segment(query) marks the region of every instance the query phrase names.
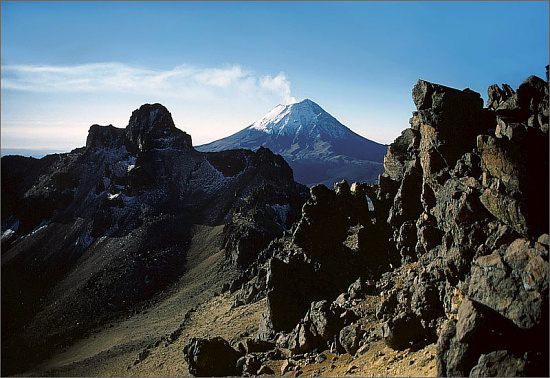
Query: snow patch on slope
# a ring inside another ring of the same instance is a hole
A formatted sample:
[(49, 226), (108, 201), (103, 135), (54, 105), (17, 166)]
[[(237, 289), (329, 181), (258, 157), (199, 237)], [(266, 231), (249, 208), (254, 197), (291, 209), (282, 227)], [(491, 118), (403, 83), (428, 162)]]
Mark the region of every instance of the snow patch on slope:
[(221, 190), (228, 185), (232, 178), (230, 177), (225, 177), (222, 172), (218, 171), (206, 158), (200, 165), (196, 171), (195, 169), (193, 176), (194, 176), (191, 180), (202, 190), (207, 193), (214, 193)]
[(273, 204), (269, 206), (274, 210), (277, 215), (279, 220), (280, 220), (279, 224), (283, 226), (283, 228), (286, 223), (288, 214), (290, 210), (290, 205), (288, 204), (283, 205), (277, 204)]

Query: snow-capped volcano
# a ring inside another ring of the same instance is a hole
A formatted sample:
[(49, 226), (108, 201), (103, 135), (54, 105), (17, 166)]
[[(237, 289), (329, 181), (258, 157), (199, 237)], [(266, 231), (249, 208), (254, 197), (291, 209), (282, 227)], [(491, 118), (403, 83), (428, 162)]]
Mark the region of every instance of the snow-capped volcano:
[(311, 133), (323, 134), (335, 138), (343, 138), (345, 133), (343, 125), (313, 101), (307, 99), (297, 103), (286, 105), (279, 105), (272, 110), (259, 120), (250, 126), (250, 128), (262, 131), (275, 136), (292, 135)]
[(307, 99), (300, 102), (287, 105), (279, 105), (248, 127), (228, 137), (197, 147), (198, 151), (218, 151), (242, 148), (255, 150), (262, 146), (270, 149), (274, 152), (283, 156), (294, 170), (295, 180), (308, 185), (323, 183), (330, 185), (335, 181), (345, 179), (352, 181), (375, 182), (378, 176), (383, 170), (383, 159), (388, 146), (374, 142), (355, 133), (344, 125), (313, 101)]

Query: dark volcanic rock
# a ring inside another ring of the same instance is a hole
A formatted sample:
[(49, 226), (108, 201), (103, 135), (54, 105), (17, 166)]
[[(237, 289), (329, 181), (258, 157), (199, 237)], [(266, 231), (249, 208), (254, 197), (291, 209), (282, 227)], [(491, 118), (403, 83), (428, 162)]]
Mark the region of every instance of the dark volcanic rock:
[(306, 313), (312, 300), (319, 299), (323, 297), (317, 284), (317, 278), (312, 267), (306, 263), (295, 258), (286, 263), (276, 258), (270, 260), (267, 282), (268, 287), (267, 298), (267, 308), (260, 322), (259, 338), (265, 340), (270, 340), (274, 336), (276, 332), (283, 331), (287, 332), (293, 329), (298, 322)]
[(350, 285), (348, 289), (349, 298), (353, 300), (354, 299), (364, 299), (367, 295), (371, 295), (375, 289), (374, 281), (366, 281), (359, 277), (355, 282)]
[(398, 181), (402, 180), (407, 169), (410, 164), (415, 161), (415, 152), (419, 145), (420, 141), (420, 135), (418, 131), (409, 128), (404, 130), (398, 138), (388, 147), (388, 151), (384, 160), (384, 165), (385, 169), (384, 174), (393, 180)]
[(518, 107), (517, 99), (513, 98), (516, 92), (507, 84), (502, 84), (502, 90), (496, 83), (488, 88), (488, 102), (487, 107), (493, 110), (511, 108)]
[(128, 149), (133, 152), (141, 152), (157, 148), (192, 148), (191, 136), (176, 128), (171, 115), (163, 105), (159, 104), (146, 104), (133, 112), (125, 132), (128, 143)]
[(484, 130), (483, 113), (483, 101), (478, 93), (467, 90), (461, 91), (419, 80), (413, 90), (413, 98), (418, 110), (413, 116), (413, 130), (417, 125), (421, 135), (420, 146), (420, 158), (424, 174), (428, 178), (438, 175), (443, 167), (453, 167), (460, 156), (475, 146), (477, 135)]
[(503, 252), (501, 248), (490, 255), (480, 257), (474, 261), (468, 294), (473, 299), (488, 306), (511, 320), (518, 326), (522, 328), (530, 328), (541, 321), (548, 306), (546, 293), (548, 292), (548, 262), (541, 257), (534, 248), (530, 248), (528, 240), (524, 239), (517, 239)]
[(359, 342), (362, 338), (363, 332), (358, 325), (350, 325), (345, 327), (340, 331), (338, 340), (343, 349), (352, 356), (355, 355), (359, 347)]
[(219, 337), (209, 339), (192, 338), (183, 351), (185, 359), (188, 364), (190, 373), (195, 376), (231, 376), (237, 374), (237, 360), (241, 357), (240, 353), (232, 348), (227, 341)]
[[(484, 190), (481, 197), (482, 202), (492, 215), (504, 223), (514, 228), (518, 233), (535, 237), (548, 230), (548, 221), (544, 214), (548, 207), (548, 141), (548, 135), (539, 129), (520, 124), (511, 124), (501, 119), (498, 121), (496, 137), (488, 136), (479, 136), (478, 141), (478, 148), (481, 153), (482, 165), (484, 177), (483, 184)], [(525, 154), (526, 149), (531, 152)]]
[(524, 375), (526, 362), (522, 359), (509, 354), (506, 350), (501, 350), (482, 355), (479, 359), (478, 364), (471, 370), (469, 375), (472, 377), (509, 377), (520, 376)]
[[(269, 252), (285, 261), (295, 259), (316, 274), (316, 282), (309, 278), (293, 285), (315, 289), (296, 296), (296, 288), (287, 288), (288, 282), (274, 284), (291, 293), (285, 298), (297, 297), (300, 310), (290, 316), (284, 329), (274, 327), (268, 322), (269, 314), (284, 310), (292, 313), (287, 304), (269, 303), (261, 328), (269, 338), (280, 332), (277, 343), (288, 346), (296, 353), (327, 346), (312, 318), (305, 314), (307, 303), (339, 295), (326, 289), (327, 283), (335, 288), (346, 281), (340, 271), (352, 277), (380, 278), (376, 290), (386, 292), (375, 316), (383, 322), (383, 336), (387, 345), (396, 349), (418, 346), (438, 340), (438, 371), (440, 375), (490, 374), (492, 361), (503, 361), (503, 372), (547, 374), (547, 348), (548, 308), (548, 168), (547, 85), (543, 86), (538, 78), (530, 78), (515, 92), (509, 87), (490, 87), (490, 108), (484, 109), (480, 95), (468, 89), (461, 91), (420, 80), (412, 91), (417, 110), (410, 121), (411, 128), (404, 131), (389, 148), (385, 160), (385, 171), (378, 186), (338, 184), (333, 192), (324, 186), (313, 187), (292, 236), (283, 243), (270, 245)], [(351, 296), (361, 298), (360, 282), (358, 288), (338, 297), (332, 310), (339, 314)], [(360, 199), (367, 195), (375, 209), (365, 209)], [(400, 263), (405, 265), (385, 274)], [(279, 248), (289, 242), (292, 248)]]
[(329, 301), (324, 300), (323, 301), (313, 302), (312, 301), (311, 306), (306, 316), (306, 320), (311, 321), (317, 335), (325, 341), (330, 340), (337, 333), (341, 326), (341, 322), (334, 312), (331, 310)]
[[(222, 244), (229, 259), (241, 266), (246, 267), (256, 259), (261, 251), (268, 246), (269, 242), (278, 237), (282, 236), (284, 230), (288, 230), (300, 218), (302, 206), (307, 196), (306, 188), (293, 182), (292, 171), (286, 162), (279, 156), (264, 148), (260, 148), (257, 152), (251, 154), (244, 150), (237, 152), (245, 154), (247, 171), (240, 174), (244, 176), (252, 176), (248, 179), (252, 182), (258, 179), (248, 173), (252, 171), (265, 177), (266, 182), (272, 181), (275, 185), (265, 185), (261, 182), (244, 198), (244, 202), (231, 219), (224, 225), (224, 239)], [(211, 157), (219, 153), (210, 153)], [(263, 203), (261, 207), (256, 204)], [(242, 177), (243, 181), (247, 177)]]
[(415, 344), (425, 339), (426, 332), (422, 326), (419, 318), (411, 314), (402, 313), (382, 325), (382, 335), (386, 344), (393, 349), (402, 350), (413, 346)]
[[(548, 312), (548, 247), (536, 240), (545, 240), (548, 227), (548, 83), (531, 76), (515, 91), (507, 85), (490, 87), (488, 109), (483, 109), (479, 95), (469, 90), (460, 91), (420, 80), (412, 91), (417, 110), (410, 121), (411, 126), (388, 149), (383, 173), (373, 201), (379, 232), (385, 232), (380, 222), (386, 219), (390, 227), (386, 234), (396, 246), (403, 264), (419, 260), (405, 273), (399, 269), (387, 275), (400, 280), (400, 286), (391, 290), (377, 310), (377, 317), (385, 321), (384, 336), (389, 346), (401, 348), (419, 340), (422, 333), (435, 334), (437, 320), (444, 315), (450, 319), (438, 335), (438, 374), (446, 375), (493, 374), (497, 373), (525, 375), (531, 370), (547, 375), (547, 358), (541, 358), (547, 351), (547, 339), (539, 336), (546, 333)], [(492, 369), (490, 364), (502, 360), (503, 370)]]
[[(302, 208), (302, 219), (295, 225), (293, 235), (270, 245), (266, 251), (273, 254), (268, 270), (267, 307), (261, 320), (259, 334), (262, 339), (273, 339), (278, 332), (294, 332), (289, 337), (295, 350), (307, 351), (327, 341), (324, 333), (334, 335), (339, 329), (327, 331), (317, 329), (316, 318), (304, 318), (312, 302), (322, 300), (331, 300), (347, 289), (360, 276), (372, 278), (388, 267), (387, 251), (382, 248), (384, 235), (373, 233), (373, 215), (368, 208), (367, 191), (364, 186), (357, 184), (350, 186), (344, 181), (336, 184), (333, 191), (322, 185), (311, 188), (311, 197)], [(309, 311), (312, 316), (316, 312), (313, 308)]]
[(86, 140), (86, 148), (112, 148), (116, 149), (119, 148), (124, 147), (124, 130), (115, 127), (111, 125), (108, 126), (92, 125), (89, 130), (87, 139)]
[(344, 324), (343, 320), (333, 310), (329, 302), (325, 300), (322, 301), (312, 302), (310, 308), (306, 314), (287, 337), (287, 347), (294, 353), (308, 352), (314, 349), (323, 350), (327, 348), (327, 342), (331, 340), (337, 335)]
[(257, 355), (250, 354), (239, 358), (237, 362), (237, 370), (240, 375), (255, 375), (261, 367), (262, 363)]
[(366, 290), (360, 280), (349, 286), (359, 277), (377, 281), (376, 292), (384, 292), (384, 299), (377, 309), (376, 317), (383, 322), (383, 337), (387, 345), (396, 349), (418, 347), (437, 340), (438, 374), (446, 375), (491, 374), (493, 361), (502, 361), (504, 368), (498, 373), (547, 374), (548, 286), (548, 168), (547, 110), (548, 92), (537, 78), (529, 78), (516, 93), (509, 87), (490, 87), (490, 108), (484, 109), (480, 95), (468, 89), (461, 91), (420, 80), (412, 91), (416, 107), (408, 129), (389, 146), (385, 161), (385, 170), (377, 186), (340, 182), (331, 190), (324, 186), (315, 186), (292, 233), (271, 243), (261, 254), (263, 261), (272, 261), (268, 276), (267, 307), (260, 323), (260, 336), (298, 353), (330, 347), (355, 353), (356, 314), (350, 311), (350, 303), (364, 297)]

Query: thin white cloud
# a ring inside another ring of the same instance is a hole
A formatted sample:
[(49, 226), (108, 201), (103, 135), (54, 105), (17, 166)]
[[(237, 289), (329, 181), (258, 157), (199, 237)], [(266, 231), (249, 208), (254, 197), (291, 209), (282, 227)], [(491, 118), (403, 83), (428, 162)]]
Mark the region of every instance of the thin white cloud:
[(187, 99), (210, 99), (223, 94), (228, 97), (233, 92), (250, 97), (257, 95), (277, 95), (285, 104), (294, 100), (290, 95), (290, 82), (283, 72), (273, 77), (269, 75), (258, 77), (254, 72), (244, 69), (239, 65), (231, 65), (223, 67), (200, 67), (189, 65), (180, 65), (168, 70), (157, 70), (132, 66), (123, 63), (110, 62), (106, 63), (96, 63), (70, 66), (34, 65), (7, 65), (2, 67), (2, 85), (5, 90), (52, 93), (93, 92), (124, 93), (158, 95)]
[(222, 69), (215, 68), (211, 68), (203, 69), (198, 72), (194, 74), (194, 78), (198, 81), (206, 85), (214, 86), (222, 88), (226, 88), (232, 84), (244, 79), (251, 75), (248, 73), (243, 71), (240, 66), (235, 65), (228, 68)]
[(261, 77), (260, 82), (260, 87), (271, 91), (279, 95), (284, 100), (285, 104), (295, 103), (296, 99), (291, 96), (290, 82), (284, 73), (280, 72), (277, 76), (273, 77), (269, 75)]

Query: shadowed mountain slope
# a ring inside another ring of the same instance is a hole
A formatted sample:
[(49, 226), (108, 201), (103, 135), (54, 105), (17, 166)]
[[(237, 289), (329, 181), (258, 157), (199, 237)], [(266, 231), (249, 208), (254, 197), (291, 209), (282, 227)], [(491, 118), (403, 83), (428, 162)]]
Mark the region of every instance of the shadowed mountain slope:
[(330, 185), (344, 178), (351, 182), (358, 181), (375, 182), (383, 170), (382, 163), (388, 146), (369, 140), (357, 134), (342, 124), (313, 101), (307, 99), (298, 103), (287, 105), (279, 105), (268, 113), (261, 119), (244, 129), (228, 137), (197, 147), (199, 151), (219, 151), (240, 148), (255, 150), (263, 146), (284, 157), (293, 169), (297, 181), (309, 186), (319, 183)]
[(281, 235), (297, 218), (307, 194), (305, 187), (294, 182), (292, 170), (281, 157), (264, 148), (254, 152), (247, 150), (204, 154), (193, 149), (190, 135), (176, 128), (167, 109), (159, 104), (147, 104), (134, 111), (125, 129), (95, 125), (90, 128), (86, 146), (65, 154), (49, 155), (41, 159), (7, 156), (2, 159), (2, 374), (13, 374), (44, 358), (57, 348), (68, 345), (93, 328), (115, 318), (130, 315), (135, 308), (152, 299), (186, 274), (189, 248), (197, 225), (212, 227), (223, 226), (223, 230), (212, 242), (217, 250), (224, 251), (228, 266), (235, 270), (245, 265), (274, 238)]

